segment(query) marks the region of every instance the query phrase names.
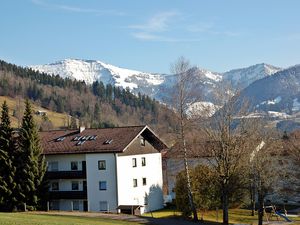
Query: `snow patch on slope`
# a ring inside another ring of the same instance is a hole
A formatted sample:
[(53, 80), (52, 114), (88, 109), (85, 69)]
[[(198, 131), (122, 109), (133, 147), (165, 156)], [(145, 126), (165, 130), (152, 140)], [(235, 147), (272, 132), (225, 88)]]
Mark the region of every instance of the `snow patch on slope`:
[(211, 117), (220, 107), (217, 106), (210, 102), (196, 102), (190, 105), (189, 106), (186, 113), (187, 113), (188, 117), (195, 117), (200, 116), (207, 117)]

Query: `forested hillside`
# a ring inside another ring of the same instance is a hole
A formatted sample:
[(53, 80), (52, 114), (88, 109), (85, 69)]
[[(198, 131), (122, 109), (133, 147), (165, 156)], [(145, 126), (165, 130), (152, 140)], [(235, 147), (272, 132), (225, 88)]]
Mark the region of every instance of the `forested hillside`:
[(150, 97), (141, 94), (135, 95), (131, 94), (129, 90), (119, 88), (109, 84), (105, 86), (102, 82), (95, 82), (90, 86), (81, 81), (72, 80), (67, 78), (65, 80), (57, 75), (49, 75), (11, 64), (4, 61), (0, 61), (0, 95), (15, 98), (27, 98), (31, 100), (36, 104), (53, 111), (61, 113), (66, 113), (79, 120), (81, 124), (90, 127), (103, 127), (148, 124), (153, 127), (164, 132), (171, 132), (175, 129), (175, 125), (173, 112)]

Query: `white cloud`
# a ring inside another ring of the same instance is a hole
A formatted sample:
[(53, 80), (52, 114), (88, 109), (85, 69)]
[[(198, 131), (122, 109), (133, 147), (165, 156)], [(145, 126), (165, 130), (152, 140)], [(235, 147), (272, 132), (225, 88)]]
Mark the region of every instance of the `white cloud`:
[(170, 12), (165, 12), (159, 13), (151, 17), (147, 22), (143, 24), (133, 25), (128, 26), (128, 28), (134, 29), (142, 31), (146, 33), (158, 32), (162, 32), (168, 30), (169, 28), (170, 23), (174, 20), (174, 18), (179, 16), (180, 15), (178, 12), (174, 11), (168, 11)]
[(97, 15), (109, 15), (120, 16), (125, 15), (123, 14), (125, 13), (114, 10), (102, 10), (90, 8), (84, 8), (72, 6), (71, 5), (55, 4), (49, 3), (43, 0), (31, 0), (32, 3), (46, 8), (57, 9), (71, 12), (80, 13), (93, 13)]
[(197, 32), (206, 32), (210, 30), (214, 27), (214, 23), (210, 22), (206, 22), (196, 24), (188, 25), (186, 29), (187, 29), (187, 31), (196, 33)]

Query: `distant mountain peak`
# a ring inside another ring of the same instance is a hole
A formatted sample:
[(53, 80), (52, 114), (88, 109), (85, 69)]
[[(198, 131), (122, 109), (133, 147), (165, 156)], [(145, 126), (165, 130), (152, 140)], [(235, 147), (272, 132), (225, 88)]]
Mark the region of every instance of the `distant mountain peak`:
[(269, 64), (263, 63), (259, 63), (261, 64), (257, 64), (244, 68), (236, 69), (228, 71), (223, 74), (223, 79), (230, 82), (233, 86), (236, 86), (240, 88), (244, 88), (246, 87), (255, 81), (274, 74), (277, 72), (281, 71), (282, 69)]

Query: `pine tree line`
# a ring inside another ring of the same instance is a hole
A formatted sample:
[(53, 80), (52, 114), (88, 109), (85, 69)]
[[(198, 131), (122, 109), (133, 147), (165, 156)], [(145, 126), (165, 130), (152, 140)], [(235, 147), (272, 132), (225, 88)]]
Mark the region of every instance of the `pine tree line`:
[(46, 169), (46, 165), (42, 154), (42, 150), (37, 129), (33, 119), (33, 115), (30, 103), (27, 99), (25, 106), (25, 110), (22, 122), (22, 126), (18, 132), (14, 132), (11, 127), (7, 103), (5, 101), (1, 108), (0, 137), (0, 210), (4, 211), (23, 210), (25, 205), (27, 209), (33, 210), (37, 208), (41, 205), (41, 194), (46, 186), (45, 185), (44, 176)]
[(111, 85), (112, 84), (105, 85), (101, 82), (96, 81), (92, 85), (88, 85), (83, 82), (69, 79), (64, 79), (58, 76), (45, 74), (4, 62), (0, 60), (0, 95), (7, 96), (14, 98), (27, 98), (44, 108), (61, 113), (65, 113), (80, 120), (82, 124), (88, 127), (104, 127), (148, 124), (155, 128), (161, 128), (170, 130), (174, 130), (174, 113), (165, 106), (160, 104), (154, 99), (140, 93), (136, 95), (132, 94), (129, 89), (125, 89)]

